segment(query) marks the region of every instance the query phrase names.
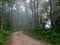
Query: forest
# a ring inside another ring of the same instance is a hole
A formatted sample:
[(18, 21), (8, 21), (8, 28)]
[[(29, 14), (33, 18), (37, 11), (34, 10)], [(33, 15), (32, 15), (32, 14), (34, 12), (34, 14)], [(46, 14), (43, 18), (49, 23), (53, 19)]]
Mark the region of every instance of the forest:
[[(52, 45), (60, 45), (60, 0), (0, 0), (0, 45), (10, 45), (7, 43), (7, 39), (9, 41), (7, 38), (12, 34), (15, 32), (24, 31), (22, 32), (26, 35), (28, 35), (28, 36), (40, 41), (41, 40), (45, 42), (48, 42)], [(17, 44), (15, 45), (19, 45), (21, 44)], [(19, 34), (20, 33), (16, 34), (19, 35)], [(47, 43), (46, 45), (48, 45)]]

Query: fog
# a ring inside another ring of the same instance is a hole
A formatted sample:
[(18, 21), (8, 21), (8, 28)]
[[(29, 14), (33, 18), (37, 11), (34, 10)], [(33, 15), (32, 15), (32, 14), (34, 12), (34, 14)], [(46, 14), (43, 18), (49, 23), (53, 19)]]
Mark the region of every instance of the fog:
[[(13, 13), (11, 13), (12, 19), (12, 24), (14, 29), (17, 30), (21, 29), (22, 30), (27, 28), (31, 28), (32, 25), (34, 25), (34, 21), (33, 23), (32, 21), (34, 17), (32, 17), (32, 12), (30, 2), (30, 0), (14, 0), (10, 1), (13, 3), (10, 4), (11, 6), (8, 5), (8, 3), (5, 3), (5, 7), (6, 13), (10, 11), (11, 12)], [(51, 26), (51, 22), (49, 17), (48, 19), (49, 15), (50, 9), (49, 3), (49, 0), (38, 0), (38, 11), (39, 21), (41, 16), (42, 20), (42, 21), (46, 23), (45, 26), (45, 28), (50, 28)], [(32, 4), (31, 2), (32, 6), (32, 10), (34, 6), (33, 4), (34, 0), (32, 0)], [(0, 0), (0, 7), (2, 7), (2, 4), (1, 6), (2, 2)], [(47, 20), (46, 21), (46, 19), (47, 19)]]

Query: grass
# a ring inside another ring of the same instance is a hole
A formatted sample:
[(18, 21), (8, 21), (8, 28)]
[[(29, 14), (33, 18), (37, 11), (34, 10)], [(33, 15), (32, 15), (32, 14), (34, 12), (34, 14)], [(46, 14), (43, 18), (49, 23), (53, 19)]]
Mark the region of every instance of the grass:
[(4, 32), (0, 32), (0, 45), (8, 45), (6, 40), (8, 35), (12, 32), (10, 31), (2, 31)]
[(57, 32), (53, 30), (49, 30), (48, 28), (48, 30), (40, 29), (28, 29), (30, 30), (26, 30), (25, 33), (31, 36), (36, 39), (41, 40), (42, 40), (52, 43), (52, 45), (60, 45), (60, 32)]
[(0, 44), (3, 45), (7, 45), (6, 39), (3, 34), (4, 33), (0, 33)]

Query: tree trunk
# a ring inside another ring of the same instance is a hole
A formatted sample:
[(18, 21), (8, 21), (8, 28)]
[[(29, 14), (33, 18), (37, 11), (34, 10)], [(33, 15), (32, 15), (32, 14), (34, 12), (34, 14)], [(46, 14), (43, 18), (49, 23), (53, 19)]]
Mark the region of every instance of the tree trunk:
[(60, 5), (60, 0), (59, 1), (59, 7)]
[(53, 13), (52, 8), (52, 0), (50, 0), (50, 13), (51, 25), (53, 28), (53, 24), (52, 13)]
[(1, 25), (1, 31), (3, 31), (3, 20), (4, 10), (3, 6), (4, 8), (4, 1), (2, 4), (3, 8), (2, 6), (2, 14)]
[(36, 16), (36, 10), (35, 1), (37, 0), (34, 0), (34, 23), (35, 27), (37, 27), (37, 23)]
[(37, 1), (37, 13), (36, 17), (37, 21), (37, 26), (40, 27), (39, 25), (38, 14), (38, 0)]
[(34, 24), (34, 16), (33, 11), (33, 7), (32, 2), (33, 4), (32, 0), (30, 0), (30, 6), (32, 13), (32, 18), (31, 23), (31, 27), (34, 27), (33, 22)]
[[(39, 24), (38, 17), (38, 0), (37, 1), (37, 8), (36, 6), (36, 2), (35, 4), (36, 0), (34, 0), (34, 12), (35, 18), (34, 16), (35, 21), (34, 19), (35, 23), (35, 27), (38, 28), (39, 28)], [(36, 10), (37, 10), (37, 11), (36, 12)]]

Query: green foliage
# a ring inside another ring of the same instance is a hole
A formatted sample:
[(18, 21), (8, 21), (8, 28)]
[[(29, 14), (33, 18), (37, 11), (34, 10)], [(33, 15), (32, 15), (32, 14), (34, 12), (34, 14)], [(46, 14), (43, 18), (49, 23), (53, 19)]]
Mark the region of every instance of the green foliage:
[(57, 18), (54, 25), (53, 30), (54, 28), (56, 32), (60, 32), (60, 16), (58, 17)]
[(36, 28), (33, 30), (30, 29), (26, 31), (26, 33), (36, 39), (40, 40), (44, 40), (48, 42), (50, 42), (54, 45), (60, 45), (60, 34), (59, 36), (60, 33), (57, 33), (54, 29), (50, 30), (52, 29), (36, 29)]
[(7, 39), (6, 41), (8, 35), (12, 32), (10, 31), (5, 31), (5, 30), (2, 32), (0, 32), (0, 45), (8, 45), (7, 43)]
[(3, 45), (7, 45), (6, 39), (5, 38), (1, 32), (0, 35), (0, 44)]
[(12, 29), (12, 25), (9, 20), (8, 20), (4, 22), (4, 30), (11, 30)]
[(58, 32), (56, 33), (60, 32), (60, 11), (59, 0), (53, 0), (53, 16), (52, 14), (53, 22), (53, 27), (54, 31)]
[(7, 45), (6, 39), (5, 39), (1, 33), (0, 34), (0, 45)]

